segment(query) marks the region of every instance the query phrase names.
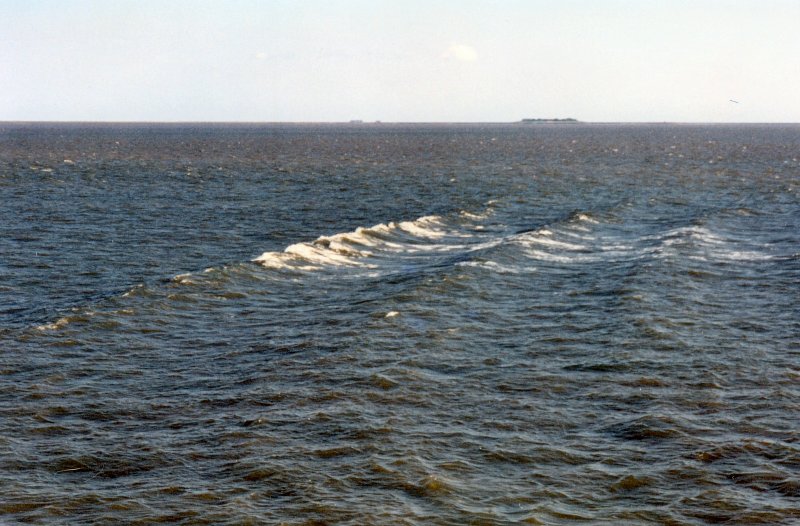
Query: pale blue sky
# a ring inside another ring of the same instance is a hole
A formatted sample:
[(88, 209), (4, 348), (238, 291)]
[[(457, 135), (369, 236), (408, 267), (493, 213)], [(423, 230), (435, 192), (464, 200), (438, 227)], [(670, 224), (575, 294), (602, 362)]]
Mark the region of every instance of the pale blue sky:
[(362, 1), (272, 0), (0, 0), (0, 120), (225, 121), (346, 121), (352, 119), (392, 121), (515, 121), (525, 117), (571, 117), (594, 121), (800, 122), (800, 0), (596, 0), (454, 1), (434, 0)]

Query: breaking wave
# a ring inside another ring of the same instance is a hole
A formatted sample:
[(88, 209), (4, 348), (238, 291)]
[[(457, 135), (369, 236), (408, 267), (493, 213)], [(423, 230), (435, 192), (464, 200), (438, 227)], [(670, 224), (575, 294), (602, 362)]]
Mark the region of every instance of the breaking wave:
[(479, 248), (487, 235), (482, 233), (483, 225), (477, 224), (486, 216), (462, 212), (456, 220), (450, 221), (437, 215), (424, 216), (412, 221), (382, 223), (369, 227), (360, 227), (351, 232), (322, 236), (313, 241), (291, 244), (283, 252), (269, 251), (252, 260), (268, 268), (310, 271), (340, 267), (375, 269), (379, 267), (380, 262), (389, 259), (407, 259)]
[[(725, 265), (737, 265), (784, 257), (771, 253), (769, 245), (755, 245), (704, 226), (695, 225), (676, 227), (644, 235), (638, 225), (628, 225), (617, 220), (609, 221), (588, 212), (576, 212), (533, 229), (515, 230), (493, 218), (493, 203), (489, 203), (487, 211), (480, 213), (464, 211), (448, 215), (426, 215), (413, 220), (381, 223), (368, 227), (359, 227), (352, 231), (320, 236), (314, 240), (291, 244), (282, 251), (266, 251), (251, 261), (267, 269), (281, 272), (314, 273), (333, 271), (340, 277), (343, 270), (351, 277), (377, 277), (417, 270), (456, 268), (510, 276), (537, 273), (540, 266), (569, 268), (574, 265), (613, 264), (643, 260), (681, 266), (695, 262), (707, 262)], [(229, 266), (179, 274), (165, 281), (168, 288), (227, 283), (241, 274), (251, 275), (250, 264), (236, 263)], [(85, 322), (94, 315), (95, 305), (73, 308), (72, 314), (35, 326), (40, 331), (58, 331), (75, 322)], [(120, 297), (134, 299), (140, 296), (158, 295), (158, 290), (138, 283)]]

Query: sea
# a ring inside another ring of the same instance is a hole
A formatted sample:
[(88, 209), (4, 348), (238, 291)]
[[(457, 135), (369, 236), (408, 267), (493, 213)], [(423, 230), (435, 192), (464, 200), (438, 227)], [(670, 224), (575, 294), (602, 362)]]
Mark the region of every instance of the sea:
[(800, 524), (800, 125), (519, 123), (515, 124), (218, 124), (0, 123), (0, 524), (438, 525), (608, 525)]

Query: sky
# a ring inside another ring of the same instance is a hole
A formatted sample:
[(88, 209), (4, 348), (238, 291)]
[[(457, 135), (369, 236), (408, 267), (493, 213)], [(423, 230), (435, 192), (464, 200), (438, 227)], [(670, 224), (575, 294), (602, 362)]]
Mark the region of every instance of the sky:
[(511, 122), (526, 118), (571, 118), (596, 122), (800, 122), (800, 0), (214, 0), (0, 0), (0, 121), (236, 121), (255, 122), (380, 120), (384, 122)]

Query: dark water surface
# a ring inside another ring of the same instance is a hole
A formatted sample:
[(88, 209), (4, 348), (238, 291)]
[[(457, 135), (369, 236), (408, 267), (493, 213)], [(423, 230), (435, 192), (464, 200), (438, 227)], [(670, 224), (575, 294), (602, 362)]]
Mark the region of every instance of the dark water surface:
[(800, 126), (590, 125), (0, 125), (0, 522), (46, 524), (176, 523), (181, 524), (798, 524), (800, 515)]

